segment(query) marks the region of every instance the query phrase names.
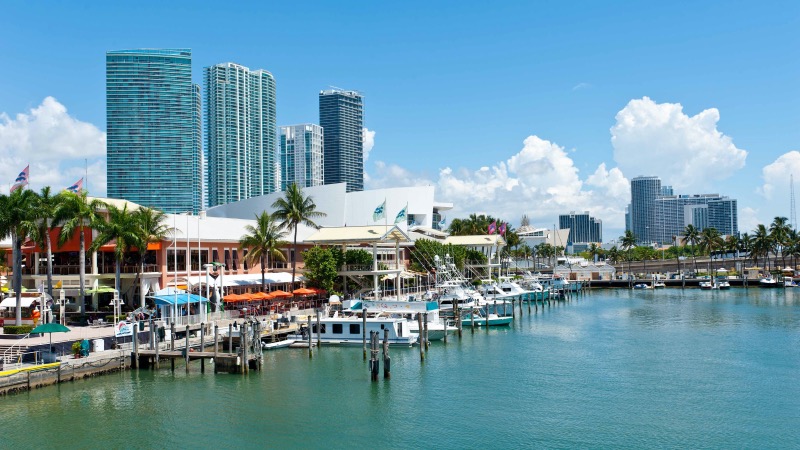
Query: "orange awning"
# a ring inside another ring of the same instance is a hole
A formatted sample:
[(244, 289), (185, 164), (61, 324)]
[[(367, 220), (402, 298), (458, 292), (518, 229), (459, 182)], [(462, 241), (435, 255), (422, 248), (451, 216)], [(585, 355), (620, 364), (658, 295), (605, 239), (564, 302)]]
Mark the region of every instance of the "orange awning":
[(161, 250), (162, 248), (162, 243), (160, 242), (152, 242), (147, 244), (147, 250)]

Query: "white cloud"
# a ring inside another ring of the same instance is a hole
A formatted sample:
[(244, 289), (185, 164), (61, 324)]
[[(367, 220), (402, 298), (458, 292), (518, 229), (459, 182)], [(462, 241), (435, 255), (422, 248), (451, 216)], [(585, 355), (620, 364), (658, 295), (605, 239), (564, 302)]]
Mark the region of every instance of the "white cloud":
[(786, 198), (788, 198), (788, 190), (791, 175), (796, 174), (800, 175), (800, 151), (790, 151), (780, 156), (772, 163), (766, 166), (762, 169), (763, 185), (757, 189), (758, 193), (768, 200), (773, 199), (775, 189), (787, 188), (786, 193)]
[(464, 217), (474, 212), (491, 214), (517, 224), (523, 214), (527, 214), (535, 226), (551, 226), (560, 214), (571, 211), (590, 211), (594, 216), (619, 226), (624, 223), (624, 208), (628, 201), (629, 193), (628, 182), (617, 167), (607, 171), (604, 163), (584, 182), (580, 179), (578, 169), (563, 147), (533, 135), (524, 140), (522, 149), (506, 160), (474, 170), (448, 167), (441, 169), (435, 181), (415, 174), (399, 166), (376, 161), (377, 175), (370, 177), (369, 188), (376, 188), (431, 184), (437, 187), (436, 195), (439, 200), (454, 203), (455, 209), (446, 213), (451, 217)]
[(0, 177), (0, 183), (11, 183), (17, 175), (26, 165), (30, 164), (30, 187), (36, 190), (49, 184), (54, 190), (59, 190), (72, 184), (84, 176), (84, 164), (88, 165), (90, 191), (93, 195), (104, 196), (106, 192), (106, 175), (105, 166), (106, 144), (106, 134), (91, 123), (81, 121), (69, 115), (65, 106), (52, 97), (46, 97), (40, 105), (32, 109), (27, 113), (21, 113), (12, 118), (6, 112), (0, 113)]
[(770, 223), (758, 219), (759, 210), (749, 207), (740, 207), (738, 211), (739, 229), (741, 233), (751, 233), (756, 228), (758, 224), (763, 223)]
[(368, 129), (365, 126), (362, 130), (363, 140), (363, 161), (366, 162), (372, 149), (374, 146), (374, 140), (376, 132)]
[(678, 192), (701, 192), (711, 187), (713, 182), (725, 179), (744, 166), (747, 152), (736, 147), (730, 137), (725, 135), (716, 128), (720, 117), (717, 109), (709, 108), (692, 117), (683, 112), (682, 105), (675, 103), (657, 103), (647, 97), (629, 102), (616, 116), (616, 123), (611, 129), (614, 158), (622, 171), (630, 175), (659, 175), (664, 183), (673, 185)]
[(587, 89), (591, 87), (591, 84), (585, 82), (581, 82), (572, 87), (572, 91), (576, 91), (584, 89)]

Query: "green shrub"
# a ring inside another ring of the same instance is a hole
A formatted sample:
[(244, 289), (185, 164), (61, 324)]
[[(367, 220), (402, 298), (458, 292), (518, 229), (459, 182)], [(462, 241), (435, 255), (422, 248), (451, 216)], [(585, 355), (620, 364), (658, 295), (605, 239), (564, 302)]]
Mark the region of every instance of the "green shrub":
[(76, 341), (72, 344), (71, 349), (73, 354), (75, 355), (79, 355), (81, 351), (81, 341)]
[(33, 325), (22, 325), (18, 326), (14, 325), (5, 325), (3, 328), (5, 334), (26, 334), (30, 333), (33, 328)]

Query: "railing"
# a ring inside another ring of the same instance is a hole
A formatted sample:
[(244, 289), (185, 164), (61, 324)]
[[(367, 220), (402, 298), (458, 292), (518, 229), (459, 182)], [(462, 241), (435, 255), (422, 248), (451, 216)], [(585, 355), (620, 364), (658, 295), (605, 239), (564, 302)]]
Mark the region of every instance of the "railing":
[(6, 364), (10, 363), (9, 359), (14, 355), (13, 351), (14, 347), (16, 347), (20, 345), (25, 339), (29, 338), (30, 334), (31, 333), (27, 333), (24, 337), (20, 339), (10, 347), (6, 349), (2, 356), (2, 361)]
[(195, 324), (206, 323), (217, 320), (238, 318), (241, 313), (237, 310), (227, 310), (223, 311), (211, 312), (203, 316), (199, 315), (180, 316), (173, 318), (169, 318), (170, 324), (173, 320), (177, 327), (178, 326), (194, 325)]

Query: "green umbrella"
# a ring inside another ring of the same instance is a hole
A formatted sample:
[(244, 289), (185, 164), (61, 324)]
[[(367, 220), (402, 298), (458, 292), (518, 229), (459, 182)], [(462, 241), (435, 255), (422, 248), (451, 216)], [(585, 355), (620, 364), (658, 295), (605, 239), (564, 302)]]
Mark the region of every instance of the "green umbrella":
[(46, 323), (38, 326), (31, 331), (31, 334), (36, 333), (48, 333), (50, 336), (50, 343), (49, 350), (52, 349), (52, 333), (59, 332), (68, 332), (71, 330), (63, 325), (59, 323)]

